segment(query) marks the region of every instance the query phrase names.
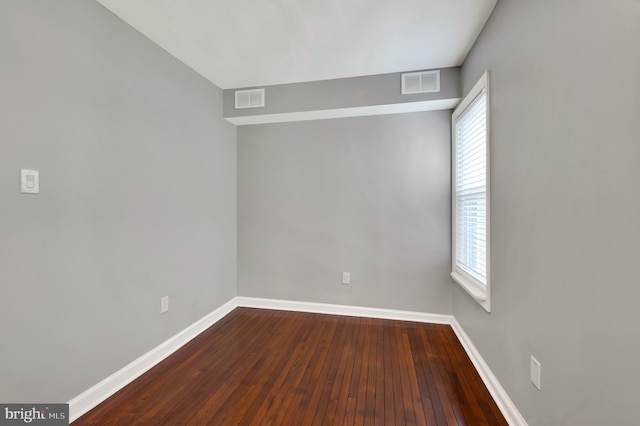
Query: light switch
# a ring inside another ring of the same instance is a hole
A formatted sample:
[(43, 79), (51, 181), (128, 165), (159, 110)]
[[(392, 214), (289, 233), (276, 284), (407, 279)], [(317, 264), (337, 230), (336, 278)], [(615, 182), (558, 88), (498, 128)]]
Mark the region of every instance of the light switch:
[(39, 193), (39, 172), (36, 170), (20, 169), (20, 187), (21, 193), (34, 194)]
[(165, 296), (161, 298), (161, 303), (160, 312), (161, 314), (167, 312), (169, 309), (169, 296)]

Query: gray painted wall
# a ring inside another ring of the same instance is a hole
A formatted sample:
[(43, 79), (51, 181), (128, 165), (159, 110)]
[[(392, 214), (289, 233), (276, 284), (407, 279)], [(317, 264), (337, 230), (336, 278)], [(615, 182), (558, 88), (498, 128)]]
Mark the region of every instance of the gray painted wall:
[(328, 80), (268, 86), (265, 87), (265, 108), (235, 109), (235, 89), (224, 90), (224, 117), (233, 117), (331, 109), (381, 105), (423, 101), (430, 101), (452, 99), (457, 99), (461, 97), (460, 77), (460, 67), (454, 67), (440, 69), (440, 92), (403, 95), (401, 93), (401, 73), (394, 73)]
[[(238, 127), (238, 295), (443, 313), (451, 313), (450, 254), (450, 111), (429, 112)], [(351, 285), (341, 285), (342, 271), (351, 272)]]
[[(235, 296), (236, 268), (236, 152), (234, 127), (222, 120), (222, 92), (93, 1), (73, 0), (4, 0), (0, 4), (0, 299), (0, 402), (66, 402)], [(19, 168), (39, 169), (41, 189), (40, 195), (19, 195), (18, 186)], [(165, 295), (171, 296), (170, 312), (159, 315), (159, 298)]]
[[(491, 71), (492, 180), (492, 314), (488, 314), (458, 287), (454, 296), (454, 314), (474, 342), (530, 425), (638, 425), (640, 337), (640, 287), (631, 275), (640, 255), (639, 198), (640, 160), (640, 54), (640, 2), (627, 0), (577, 2), (565, 1), (500, 1), (462, 69), (465, 94), (487, 68)], [(528, 380), (529, 357), (533, 355), (542, 363), (542, 392), (537, 391)]]

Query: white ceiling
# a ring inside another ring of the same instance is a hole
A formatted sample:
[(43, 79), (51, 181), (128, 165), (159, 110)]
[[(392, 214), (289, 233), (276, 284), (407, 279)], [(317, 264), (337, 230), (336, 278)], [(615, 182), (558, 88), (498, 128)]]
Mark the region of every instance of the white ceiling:
[(456, 66), (461, 64), (498, 0), (96, 0), (173, 55), (221, 88), (257, 86)]

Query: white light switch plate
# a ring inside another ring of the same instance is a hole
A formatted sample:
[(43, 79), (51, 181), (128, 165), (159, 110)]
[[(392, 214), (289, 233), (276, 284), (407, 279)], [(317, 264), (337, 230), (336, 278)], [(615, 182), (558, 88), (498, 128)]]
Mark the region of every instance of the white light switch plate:
[(530, 380), (538, 390), (541, 390), (541, 365), (539, 361), (531, 355), (530, 364)]
[(21, 193), (31, 194), (35, 194), (39, 193), (39, 172), (36, 170), (20, 169), (20, 189)]
[(161, 304), (160, 313), (164, 313), (168, 311), (169, 309), (169, 296), (165, 296), (161, 298)]
[(342, 283), (345, 284), (350, 284), (350, 272), (343, 272), (342, 277)]

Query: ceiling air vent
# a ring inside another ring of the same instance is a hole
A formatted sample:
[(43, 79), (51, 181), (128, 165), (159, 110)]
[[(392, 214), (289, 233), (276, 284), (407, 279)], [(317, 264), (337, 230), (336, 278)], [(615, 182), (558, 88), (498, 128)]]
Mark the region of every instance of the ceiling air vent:
[(265, 107), (265, 89), (264, 88), (260, 89), (241, 90), (235, 91), (235, 109)]
[(439, 69), (434, 71), (425, 71), (402, 74), (402, 86), (401, 93), (404, 94), (431, 93), (440, 91), (440, 73)]

